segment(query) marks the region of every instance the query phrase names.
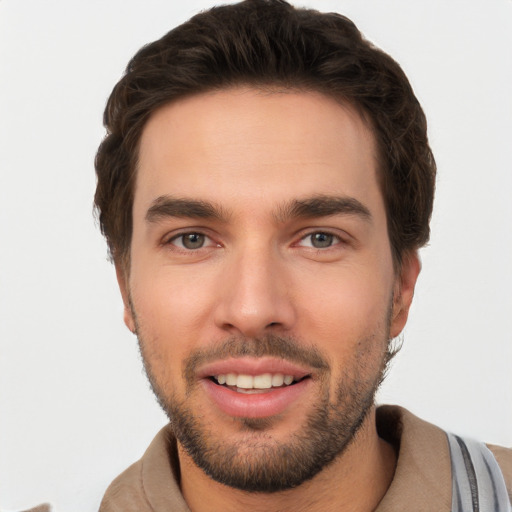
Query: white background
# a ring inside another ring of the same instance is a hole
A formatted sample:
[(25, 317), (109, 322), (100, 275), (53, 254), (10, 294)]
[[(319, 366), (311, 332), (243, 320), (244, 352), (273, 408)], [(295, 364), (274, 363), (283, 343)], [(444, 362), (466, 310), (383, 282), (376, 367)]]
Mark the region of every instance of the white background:
[[(55, 512), (96, 510), (107, 483), (140, 455), (165, 420), (151, 394), (142, 371), (135, 339), (122, 325), (122, 307), (104, 243), (94, 223), (91, 211), (95, 179), (92, 159), (103, 134), (101, 115), (107, 96), (135, 50), (212, 3), (207, 0), (176, 2), (169, 0), (0, 0), (0, 503), (1, 510), (17, 510), (45, 501), (53, 502)], [(428, 116), (432, 146), (437, 157), (439, 176), (431, 245), (422, 251), (423, 267), (402, 352), (380, 394), (380, 401), (403, 404), (417, 414), (448, 429), (495, 443), (512, 444), (512, 0), (386, 0), (311, 0), (302, 4), (347, 13), (370, 39), (394, 56), (403, 65)]]

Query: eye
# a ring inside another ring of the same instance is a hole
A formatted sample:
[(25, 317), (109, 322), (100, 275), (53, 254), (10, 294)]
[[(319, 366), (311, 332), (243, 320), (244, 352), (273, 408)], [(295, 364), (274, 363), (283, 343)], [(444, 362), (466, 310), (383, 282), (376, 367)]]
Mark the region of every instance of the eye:
[(183, 233), (172, 238), (169, 242), (170, 243), (182, 249), (191, 250), (195, 250), (200, 249), (206, 246), (213, 245), (213, 242), (205, 235), (201, 233), (193, 232), (188, 233)]
[(323, 249), (328, 248), (336, 244), (340, 243), (340, 238), (337, 236), (327, 232), (315, 232), (309, 234), (301, 239), (298, 245), (305, 247), (311, 247), (317, 249)]

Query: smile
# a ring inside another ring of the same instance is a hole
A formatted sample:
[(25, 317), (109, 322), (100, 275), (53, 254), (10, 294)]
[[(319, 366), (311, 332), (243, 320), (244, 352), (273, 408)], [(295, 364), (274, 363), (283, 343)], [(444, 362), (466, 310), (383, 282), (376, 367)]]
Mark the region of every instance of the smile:
[(212, 378), (217, 384), (229, 387), (239, 392), (263, 391), (275, 388), (280, 388), (284, 386), (289, 386), (298, 381), (291, 375), (285, 375), (281, 373), (265, 373), (258, 375), (239, 374), (233, 373), (215, 375)]
[(315, 381), (314, 374), (294, 363), (273, 357), (249, 358), (229, 358), (225, 360), (216, 361), (206, 365), (197, 372), (197, 376), (211, 404), (222, 413), (232, 417), (261, 418), (274, 416), (296, 408), (309, 394)]

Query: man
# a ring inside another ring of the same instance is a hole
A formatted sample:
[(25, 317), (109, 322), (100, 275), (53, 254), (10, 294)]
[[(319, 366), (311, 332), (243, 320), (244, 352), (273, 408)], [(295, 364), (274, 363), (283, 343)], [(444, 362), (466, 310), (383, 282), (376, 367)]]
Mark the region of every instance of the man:
[(159, 433), (142, 458), (118, 478), (107, 491), (100, 510), (228, 511), (237, 509), (275, 511), (508, 510), (512, 475), (512, 451), (464, 441), (424, 422), (399, 407), (376, 408), (374, 396), (396, 349), (392, 343), (405, 326), (420, 266), (416, 251), (428, 241), (436, 167), (427, 139), (425, 117), (401, 68), (388, 56), (363, 39), (354, 24), (342, 16), (297, 9), (282, 1), (249, 0), (202, 13), (139, 51), (111, 95), (104, 115), (108, 135), (98, 150), (96, 206), (115, 266), (125, 307), (125, 323), (137, 336), (150, 383), (171, 424)]

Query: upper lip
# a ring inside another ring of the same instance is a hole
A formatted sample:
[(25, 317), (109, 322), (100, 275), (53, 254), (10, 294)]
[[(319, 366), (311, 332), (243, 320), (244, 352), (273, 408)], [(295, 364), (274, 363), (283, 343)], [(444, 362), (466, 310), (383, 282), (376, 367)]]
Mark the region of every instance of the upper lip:
[(266, 374), (264, 373), (289, 375), (293, 376), (296, 381), (312, 374), (312, 372), (292, 362), (285, 360), (272, 357), (261, 357), (257, 358), (251, 357), (239, 357), (237, 358), (230, 358), (205, 364), (198, 370), (197, 374), (200, 379), (207, 378), (214, 376), (232, 373), (238, 374), (253, 375), (251, 376)]

